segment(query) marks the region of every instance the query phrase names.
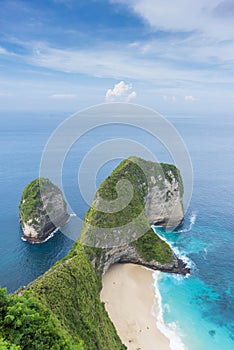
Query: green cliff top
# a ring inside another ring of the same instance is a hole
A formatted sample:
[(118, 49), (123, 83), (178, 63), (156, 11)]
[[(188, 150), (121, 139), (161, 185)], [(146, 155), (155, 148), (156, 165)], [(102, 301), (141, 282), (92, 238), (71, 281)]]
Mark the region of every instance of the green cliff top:
[[(162, 190), (165, 186), (165, 181), (172, 183), (173, 180), (178, 182), (178, 189), (182, 203), (183, 189), (183, 182), (179, 170), (173, 165), (149, 161), (136, 157), (130, 157), (120, 163), (118, 167), (103, 182), (100, 186), (96, 194), (93, 202), (85, 216), (81, 234), (81, 240), (84, 244), (99, 247), (107, 247), (109, 243), (113, 245), (120, 245), (123, 243), (128, 243), (145, 233), (151, 229), (148, 219), (145, 212), (145, 198), (152, 187), (157, 186)], [(119, 193), (117, 193), (118, 186), (118, 182), (122, 182), (119, 188)], [(165, 202), (169, 199), (166, 195)], [(132, 187), (128, 187), (130, 182)], [(131, 198), (130, 202), (126, 201)]]

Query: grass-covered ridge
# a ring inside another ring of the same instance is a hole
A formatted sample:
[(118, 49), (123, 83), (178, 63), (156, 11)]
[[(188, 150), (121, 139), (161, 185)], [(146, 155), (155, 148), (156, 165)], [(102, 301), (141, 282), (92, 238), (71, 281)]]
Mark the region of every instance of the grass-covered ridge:
[(57, 262), (53, 267), (40, 277), (29, 285), (26, 289), (19, 289), (15, 295), (7, 295), (5, 289), (0, 289), (0, 350), (11, 350), (110, 350), (123, 350), (127, 348), (122, 344), (99, 296), (102, 285), (101, 282), (101, 276), (96, 273), (84, 246), (76, 242), (73, 248), (65, 258)]
[(100, 300), (99, 295), (101, 288), (101, 278), (97, 276), (84, 247), (77, 242), (74, 248), (67, 257), (53, 267), (29, 286), (27, 293), (52, 313), (66, 333), (69, 334), (75, 343), (82, 341), (84, 350), (121, 350), (125, 349), (120, 340), (111, 321), (110, 320), (103, 304)]
[[(116, 186), (118, 182), (122, 179), (127, 180), (132, 184), (133, 188), (133, 197), (130, 203), (122, 210), (118, 211), (114, 213), (107, 213), (99, 211), (92, 207), (91, 206), (86, 214), (85, 219), (91, 224), (98, 227), (112, 227), (121, 226), (126, 224), (132, 221), (132, 218), (137, 217), (141, 213), (144, 208), (144, 197), (146, 193), (147, 189), (147, 180), (143, 172), (140, 167), (129, 159), (126, 159), (114, 170), (100, 186), (96, 194), (94, 201), (98, 208), (99, 205), (98, 200), (100, 197), (105, 200), (109, 201), (113, 201), (117, 199), (117, 195)], [(128, 195), (129, 194), (126, 190), (125, 194)], [(145, 185), (141, 185), (145, 183)]]

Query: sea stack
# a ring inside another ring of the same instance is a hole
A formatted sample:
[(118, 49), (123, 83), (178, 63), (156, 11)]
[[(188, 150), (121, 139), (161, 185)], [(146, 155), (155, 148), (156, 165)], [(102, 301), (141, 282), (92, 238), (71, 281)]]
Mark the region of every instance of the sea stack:
[(28, 184), (23, 191), (19, 209), (20, 220), (24, 239), (31, 243), (41, 243), (48, 239), (51, 233), (66, 222), (69, 218), (66, 202), (64, 200), (61, 190), (56, 186), (47, 178), (37, 178)]

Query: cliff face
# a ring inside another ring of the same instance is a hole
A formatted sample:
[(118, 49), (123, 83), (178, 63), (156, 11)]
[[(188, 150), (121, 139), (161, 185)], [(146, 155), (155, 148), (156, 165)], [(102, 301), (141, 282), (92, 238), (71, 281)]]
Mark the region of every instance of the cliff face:
[(148, 260), (142, 256), (142, 254), (138, 251), (134, 245), (126, 245), (121, 247), (110, 249), (104, 250), (100, 258), (94, 257), (92, 261), (93, 266), (98, 270), (101, 270), (103, 276), (111, 266), (118, 263), (131, 263), (147, 267), (153, 270), (158, 270), (164, 272), (186, 275), (190, 273), (190, 268), (180, 259), (178, 259), (172, 252), (172, 259), (166, 262), (161, 262), (154, 258)]
[(150, 230), (150, 225), (171, 226), (177, 226), (183, 221), (183, 205), (182, 201), (183, 191), (183, 183), (179, 171), (175, 166), (162, 163), (156, 163), (135, 157), (130, 157), (122, 162), (113, 172), (101, 185), (96, 194), (93, 202), (85, 217), (84, 223), (81, 234), (81, 238), (84, 243), (91, 246), (105, 248), (115, 247), (124, 245), (134, 241), (143, 234)]
[(182, 200), (183, 192), (183, 186), (182, 179), (178, 170), (175, 166), (162, 163), (156, 163), (135, 157), (132, 157), (123, 161), (101, 185), (96, 194), (93, 202), (85, 217), (80, 240), (86, 245), (94, 248), (87, 249), (94, 267), (103, 274), (107, 271), (110, 266), (116, 263), (136, 263), (157, 270), (183, 274), (189, 273), (189, 268), (179, 259), (175, 255), (169, 245), (158, 237), (151, 227), (152, 224), (163, 226), (177, 226), (182, 222), (184, 213)]
[(53, 184), (47, 179), (43, 178), (39, 178), (34, 180), (29, 184), (25, 188), (22, 195), (21, 202), (19, 207), (20, 211), (20, 218), (24, 239), (31, 243), (40, 243), (46, 240), (51, 233), (57, 228), (63, 224), (68, 220), (69, 216), (67, 212), (66, 205), (61, 192), (59, 188)]
[(182, 200), (182, 196), (181, 192), (179, 188), (181, 180), (178, 180), (174, 175), (172, 171), (167, 172), (171, 177), (171, 181), (165, 178), (162, 186), (157, 185), (157, 180), (152, 176), (152, 181), (156, 184), (150, 188), (145, 198), (145, 207), (146, 215), (148, 220), (151, 225), (170, 226), (178, 226), (182, 221), (184, 216)]

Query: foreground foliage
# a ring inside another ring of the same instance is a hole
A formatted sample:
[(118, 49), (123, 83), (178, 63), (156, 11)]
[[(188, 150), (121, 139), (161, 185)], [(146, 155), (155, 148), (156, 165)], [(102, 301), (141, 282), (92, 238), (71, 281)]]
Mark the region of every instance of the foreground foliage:
[(73, 342), (72, 339), (52, 315), (51, 312), (40, 304), (26, 292), (24, 296), (20, 293), (19, 295), (7, 295), (6, 290), (4, 289), (0, 289), (0, 349), (21, 350), (43, 349), (62, 350), (83, 350), (79, 339), (76, 346)]
[(35, 298), (45, 307), (49, 309), (72, 338), (76, 342), (82, 339), (84, 345), (84, 350), (120, 350), (125, 349), (120, 340), (111, 321), (108, 316), (103, 303), (101, 303), (99, 295), (101, 287), (101, 280), (96, 274), (88, 256), (83, 246), (76, 243), (75, 248), (69, 257), (58, 263), (30, 286), (28, 293)]

